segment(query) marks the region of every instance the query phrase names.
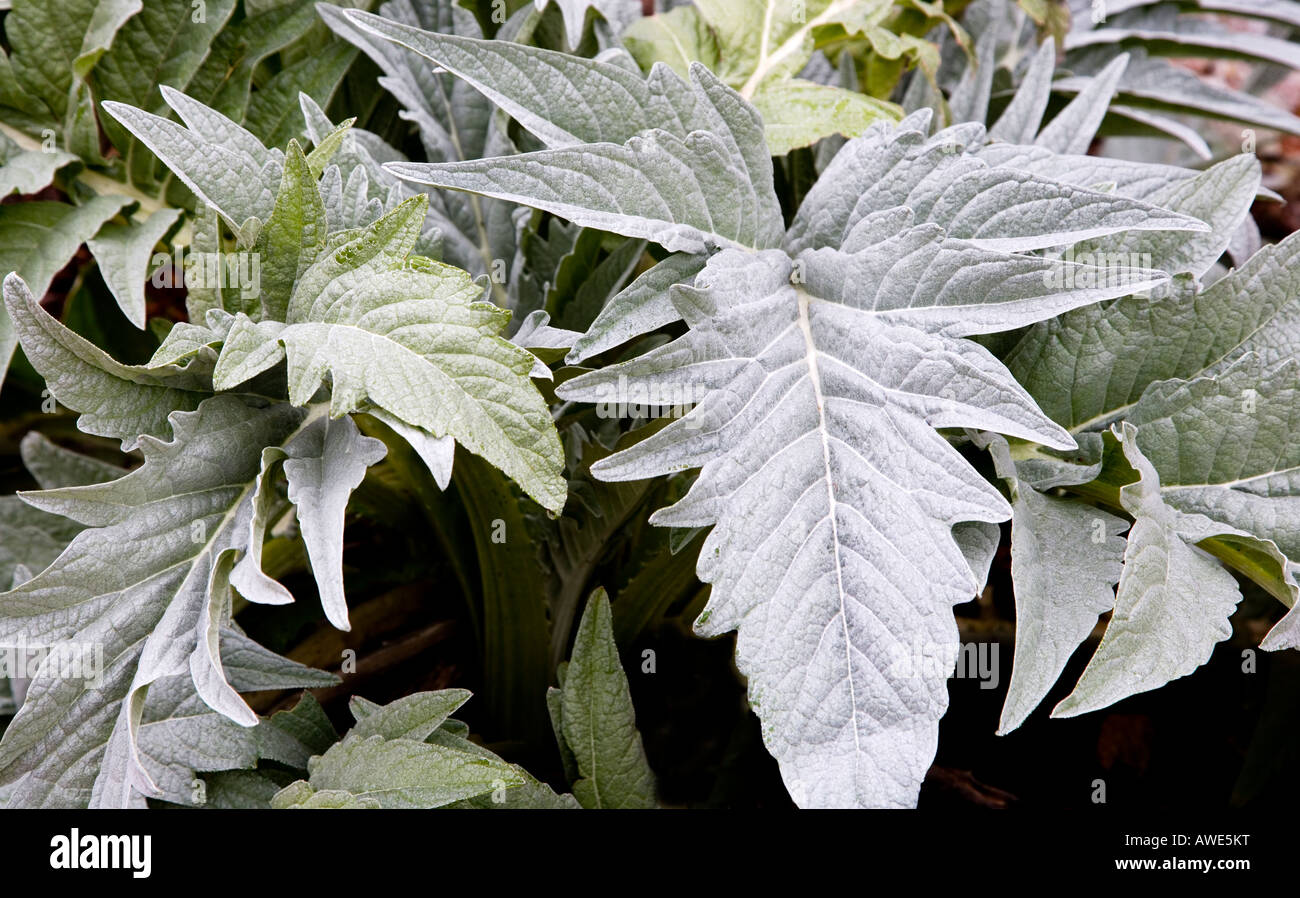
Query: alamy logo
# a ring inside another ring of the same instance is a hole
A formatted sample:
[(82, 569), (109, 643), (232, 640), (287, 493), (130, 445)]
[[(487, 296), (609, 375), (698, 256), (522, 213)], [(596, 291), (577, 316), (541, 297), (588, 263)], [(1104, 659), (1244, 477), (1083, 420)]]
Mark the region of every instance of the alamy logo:
[(104, 668), (104, 646), (100, 643), (61, 642), (48, 645), (28, 644), (25, 634), (19, 632), (13, 644), (0, 645), (0, 678), (21, 679), (61, 679), (86, 681), (87, 688), (96, 689), (101, 687)]
[(174, 254), (156, 253), (151, 260), (152, 274), (149, 282), (158, 289), (176, 288), (238, 290), (242, 300), (260, 297), (260, 252), (197, 252), (181, 247)]
[(951, 677), (961, 679), (974, 679), (979, 681), (981, 689), (995, 689), (999, 682), (999, 643), (945, 643), (925, 642), (916, 637), (908, 646), (898, 642), (889, 647), (890, 660), (889, 675), (905, 679)]
[(1153, 275), (1152, 267), (1153, 261), (1150, 253), (1103, 252), (1075, 252), (1074, 247), (1069, 247), (1062, 253), (1047, 253), (1045, 259), (1064, 263), (1043, 271), (1044, 286), (1058, 289), (1121, 288), (1130, 287), (1141, 293), (1149, 293)]
[(617, 384), (606, 382), (598, 385), (595, 399), (597, 416), (601, 418), (622, 418), (683, 417), (706, 396), (707, 390), (693, 383), (628, 381), (627, 375), (619, 375)]
[(51, 840), (50, 865), (52, 869), (131, 869), (133, 878), (139, 879), (148, 878), (151, 873), (151, 835), (81, 835), (77, 828), (72, 828), (69, 835), (56, 835)]

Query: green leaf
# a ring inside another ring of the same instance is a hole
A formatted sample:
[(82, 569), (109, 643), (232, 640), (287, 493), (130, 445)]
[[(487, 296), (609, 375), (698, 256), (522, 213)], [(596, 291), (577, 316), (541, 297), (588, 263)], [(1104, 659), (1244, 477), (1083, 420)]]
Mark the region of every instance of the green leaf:
[(290, 401), (298, 405), (309, 403), (329, 374), (332, 381), (330, 405), (334, 416), (366, 409), (368, 402), (437, 437), (449, 436), (502, 470), (545, 507), (558, 512), (566, 498), (560, 446), (546, 404), (528, 379), (534, 356), (496, 335), (508, 314), (476, 300), (481, 293), (465, 272), (426, 260), (408, 259), (424, 217), (424, 199), (416, 196), (311, 265), (296, 283), (283, 328), (268, 321), (256, 326), (242, 318), (236, 322), (213, 375), (218, 389), (230, 389), (287, 357)]
[(634, 517), (644, 510), (644, 501), (653, 489), (653, 482), (605, 483), (590, 477), (590, 464), (610, 454), (599, 444), (582, 447), (581, 465), (574, 477), (571, 492), (583, 499), (570, 505), (568, 513), (552, 523), (545, 535), (545, 561), (552, 575), (548, 588), (552, 629), (550, 662), (558, 668), (568, 648), (574, 620), (582, 608), (589, 589), (589, 582), (598, 564), (610, 549), (611, 542), (636, 522)]
[[(510, 765), (512, 770), (524, 783), (520, 786), (507, 787), (506, 782), (500, 782), (492, 792), (483, 794), (448, 805), (449, 808), (466, 809), (578, 809), (582, 807), (574, 797), (568, 793), (558, 794), (546, 784), (539, 781), (518, 765)], [(450, 748), (477, 755), (490, 760), (498, 760), (494, 754), (453, 731), (450, 726), (456, 721), (449, 721), (430, 737), (429, 741)]]
[[(1297, 595), (1280, 554), (1300, 558), (1300, 452), (1291, 436), (1300, 418), (1300, 369), (1293, 358), (1268, 368), (1255, 353), (1247, 353), (1226, 369), (1185, 381), (1164, 381), (1149, 388), (1124, 420), (1136, 427), (1137, 446), (1159, 477), (1158, 492), (1164, 502), (1184, 515), (1202, 515), (1234, 531), (1229, 536), (1247, 535), (1274, 544), (1259, 561), (1271, 569), (1254, 577), (1281, 599), (1292, 605)], [(1218, 550), (1207, 544), (1206, 549), (1219, 555)]]
[(510, 766), (501, 761), (411, 739), (386, 739), (380, 735), (364, 736), (351, 734), (310, 763), (309, 793), (297, 784), (281, 792), (272, 802), (275, 807), (306, 806), (352, 806), (371, 801), (384, 808), (436, 808), (502, 788), (524, 785), (524, 779)]
[[(446, 717), (470, 697), (465, 690), (442, 690), (415, 694), (381, 706), (356, 696), (349, 705), (359, 721), (347, 738), (382, 738), (405, 742), (425, 742), (462, 758), (475, 759), (494, 765), (504, 764), (497, 755), (468, 739), (469, 728), (462, 723)], [(466, 809), (521, 808), (544, 809), (571, 809), (581, 807), (571, 795), (559, 795), (517, 765), (506, 765), (518, 780), (497, 779), (490, 791), (439, 805), (443, 807)], [(302, 806), (362, 806), (356, 802), (376, 799), (358, 799), (349, 792), (320, 793), (322, 797), (314, 797), (306, 783), (296, 783), (280, 799), (280, 805), (288, 806), (303, 802)]]
[[(593, 257), (590, 265), (582, 268), (576, 282), (563, 283), (569, 271), (562, 261), (558, 277), (561, 282), (553, 288), (549, 308), (554, 312), (561, 327), (570, 330), (575, 340), (579, 335), (576, 331), (585, 330), (599, 313), (618, 295), (641, 260), (646, 248), (646, 241), (630, 239), (620, 241), (617, 247), (597, 263)], [(558, 348), (568, 349), (573, 345), (571, 340), (567, 345)]]
[(308, 809), (376, 809), (381, 807), (380, 801), (371, 797), (358, 797), (341, 790), (314, 791), (306, 782), (301, 780), (290, 784), (271, 797), (270, 807), (277, 809), (303, 808)]
[(1106, 425), (1128, 413), (1151, 383), (1167, 379), (1186, 379), (1217, 372), (1249, 351), (1257, 352), (1266, 366), (1293, 356), (1297, 346), (1292, 324), (1300, 314), (1293, 285), (1300, 285), (1300, 238), (1292, 237), (1279, 244), (1262, 248), (1243, 266), (1198, 293), (1189, 278), (1175, 281), (1173, 292), (1156, 300), (1140, 296), (1126, 297), (1108, 305), (1074, 311), (1032, 327), (1006, 358), (1007, 365), (1051, 417), (1076, 433)]
[(43, 149), (24, 149), (5, 135), (0, 136), (0, 197), (12, 194), (30, 194), (38, 192), (50, 184), (59, 169), (77, 160), (76, 155), (57, 149), (48, 152)]
[[(157, 789), (159, 799), (181, 805), (210, 805), (206, 789), (196, 786), (196, 773), (250, 769), (264, 758), (303, 770), (310, 755), (323, 751), (338, 738), (312, 695), (306, 693), (292, 710), (278, 712), (251, 728), (241, 727), (206, 706), (182, 676), (161, 679), (150, 688), (138, 734), (141, 761)], [(328, 685), (337, 681), (331, 675), (295, 664), (273, 654), (232, 630), (223, 632), (223, 658), (233, 684), (242, 690), (249, 690), (244, 673), (234, 665), (250, 656), (249, 648), (259, 654), (259, 670), (251, 671), (254, 682), (268, 682), (279, 688)], [(273, 680), (265, 676), (273, 666), (280, 669)], [(327, 734), (328, 741), (322, 746), (318, 737)], [(300, 742), (304, 736), (312, 745)]]
[(561, 728), (558, 734), (573, 755), (581, 778), (573, 783), (574, 794), (585, 808), (655, 808), (654, 776), (649, 767), (636, 726), (629, 690), (614, 641), (609, 601), (603, 590), (597, 590), (590, 598), (580, 623), (561, 693)]
[[(446, 71), (434, 72), (427, 58), (404, 45), (377, 37), (374, 33), (358, 26), (337, 7), (321, 4), (320, 15), (336, 34), (362, 49), (385, 72), (380, 84), (404, 107), (404, 114), (418, 124), (421, 142), (430, 161), (449, 162), (514, 152), (509, 140), (492, 121), (493, 103), (468, 83)], [(478, 276), (490, 274), (497, 303), (509, 308), (502, 275), (513, 284), (517, 279), (514, 269), (516, 230), (511, 219), (514, 205), (446, 191), (429, 191), (429, 220), (436, 223), (441, 240), (440, 258)], [(384, 4), (384, 18), (433, 33), (481, 39), (483, 33), (473, 15), (450, 0), (428, 0), (416, 3)], [(387, 186), (398, 179), (379, 168), (379, 162), (405, 160), (400, 154), (377, 160), (356, 138), (350, 139), (340, 171), (346, 180), (354, 167), (364, 168), (371, 182)], [(309, 126), (318, 130), (321, 125), (309, 116)], [(413, 189), (401, 184), (402, 197)], [(380, 145), (377, 138), (369, 142), (372, 148)]]
[[(32, 572), (42, 571), (55, 559), (82, 528), (76, 522), (62, 516), (41, 511), (25, 503), (17, 496), (2, 496), (0, 500), (0, 584), (7, 586), (29, 579)], [(22, 438), (20, 449), (24, 464), (43, 489), (80, 485), (114, 479), (125, 473), (122, 469), (55, 445), (36, 430)], [(26, 574), (18, 577), (20, 567), (26, 569)]]
[(630, 25), (621, 35), (622, 42), (643, 70), (650, 70), (656, 62), (666, 63), (681, 78), (688, 79), (690, 62), (701, 62), (711, 70), (718, 71), (719, 51), (715, 36), (694, 5), (683, 5), (657, 15), (641, 18)]
[(285, 320), (292, 291), (299, 279), (318, 258), (324, 249), (328, 234), (325, 206), (306, 157), (296, 141), (290, 141), (283, 174), (270, 218), (259, 231), (255, 248), (263, 260), (260, 287), (261, 318), (277, 321)]
[(281, 70), (255, 93), (249, 101), (243, 124), (267, 146), (279, 146), (302, 133), (304, 121), (298, 103), (300, 94), (306, 94), (322, 107), (328, 105), (345, 74), (356, 57), (356, 49), (343, 42), (336, 41), (307, 57)]
[[(122, 102), (163, 116), (167, 110), (160, 87), (166, 85), (184, 91), (202, 64), (212, 42), (229, 21), (236, 6), (236, 0), (206, 0), (200, 22), (195, 20), (194, 0), (149, 0), (137, 15), (128, 20), (118, 32), (111, 47), (97, 63), (89, 79), (95, 99)], [(128, 179), (138, 185), (150, 186), (158, 177), (156, 158), (110, 116), (99, 116), (104, 130), (125, 159)]]
[(504, 730), (527, 733), (530, 738), (545, 734), (544, 697), (536, 685), (549, 679), (550, 627), (541, 579), (544, 575), (532, 539), (524, 500), (505, 477), (481, 460), (462, 456), (455, 490), (464, 506), (477, 555), (489, 562), (480, 564), (482, 620), (482, 652), (485, 683), (483, 695), (493, 720)]
[(21, 83), (48, 106), (56, 119), (62, 120), (68, 111), (69, 97), (76, 83), (85, 77), (111, 43), (121, 25), (142, 8), (141, 0), (72, 0), (56, 5), (37, 0), (17, 0), (5, 21), (5, 31), (11, 51), (11, 60), (15, 74)]
[(251, 770), (232, 770), (204, 774), (205, 807), (212, 809), (269, 809), (273, 798), (285, 784), (275, 772)]
[(771, 84), (760, 89), (753, 98), (754, 105), (763, 118), (768, 145), (773, 155), (782, 155), (800, 147), (810, 146), (831, 133), (854, 138), (863, 133), (870, 124), (878, 120), (898, 121), (902, 116), (902, 110), (894, 104), (840, 88), (818, 84), (800, 79), (790, 79)]
[[(21, 203), (0, 207), (0, 273), (24, 278), (40, 297), (44, 295), (54, 277), (72, 258), (82, 243), (91, 238), (104, 222), (120, 212), (130, 201), (123, 197), (95, 197), (83, 206), (76, 207), (56, 202)], [(20, 332), (10, 313), (0, 312), (0, 383), (1, 385)]]
[(384, 706), (377, 706), (355, 696), (350, 703), (357, 723), (350, 733), (355, 737), (364, 738), (375, 735), (388, 739), (411, 739), (423, 742), (472, 696), (467, 690), (450, 689), (433, 692), (423, 692), (401, 698)]
[(310, 0), (290, 0), (273, 8), (261, 10), (248, 9), (249, 15), (229, 27), (223, 28), (212, 41), (201, 65), (184, 89), (189, 95), (235, 121), (243, 121), (249, 103), (250, 89), (259, 66), (273, 54), (286, 48), (301, 37), (316, 20), (315, 4)]
[(757, 2), (742, 0), (697, 0), (696, 5), (717, 36), (720, 60), (719, 75), (747, 98), (753, 98), (764, 84), (793, 76), (807, 63), (814, 46), (813, 32), (819, 27), (836, 24), (859, 28), (874, 21), (892, 5), (891, 0), (764, 0)]

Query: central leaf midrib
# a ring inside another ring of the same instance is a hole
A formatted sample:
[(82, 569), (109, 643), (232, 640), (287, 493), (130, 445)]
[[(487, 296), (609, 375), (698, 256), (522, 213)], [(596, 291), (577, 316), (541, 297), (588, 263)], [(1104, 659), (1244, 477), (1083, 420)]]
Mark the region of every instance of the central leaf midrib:
[(845, 673), (849, 688), (850, 720), (854, 741), (854, 762), (855, 768), (862, 753), (857, 718), (858, 714), (851, 653), (852, 643), (848, 628), (847, 614), (838, 528), (837, 509), (838, 504), (835, 494), (824, 399), (817, 359), (818, 351), (814, 343), (808, 309), (815, 299), (802, 290), (797, 290), (797, 303), (798, 323), (803, 337), (810, 380), (818, 410), (818, 430), (822, 444), (829, 517), (833, 550), (840, 621), (844, 640)]

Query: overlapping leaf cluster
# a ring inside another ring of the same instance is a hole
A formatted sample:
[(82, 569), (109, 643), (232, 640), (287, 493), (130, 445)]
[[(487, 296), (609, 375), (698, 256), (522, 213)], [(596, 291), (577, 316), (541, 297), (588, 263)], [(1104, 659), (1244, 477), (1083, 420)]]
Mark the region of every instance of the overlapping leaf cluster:
[[(1197, 170), (1084, 155), (1117, 120), (1188, 138), (1142, 91), (1160, 51), (1226, 49), (1179, 4), (1111, 3), (1105, 29), (1076, 8), (1063, 59), (1028, 35), (1063, 24), (1051, 3), (970, 3), (960, 24), (926, 2), (692, 3), (642, 19), (631, 2), (511, 2), (506, 22), (445, 0), (389, 0), (377, 13), (269, 2), (226, 11), (210, 49), (146, 94), (115, 93), (112, 57), (159, 4), (120, 3), (108, 32), (82, 35), (78, 57), (32, 64), (13, 43), (13, 83), (71, 73), (64, 104), (0, 98), (76, 142), (88, 96), (122, 158), (113, 172), (194, 198), (187, 251), (199, 260), (258, 260), (257, 280), (187, 277), (186, 313), (143, 365), (124, 365), (41, 309), (40, 294), (64, 255), (85, 240), (143, 320), (142, 261), (180, 218), (174, 208), (141, 223), (100, 224), (130, 207), (126, 197), (90, 197), (57, 222), (39, 202), (13, 206), (60, 249), (14, 261), (4, 292), (14, 341), (84, 432), (117, 440), (142, 463), (122, 470), (28, 436), (23, 459), (42, 489), (0, 502), (0, 641), (100, 647), (103, 682), (41, 677), (9, 685), (16, 716), (0, 739), (0, 799), (10, 806), (188, 804), (294, 807), (654, 807), (657, 797), (617, 648), (674, 608), (707, 637), (736, 630), (736, 661), (791, 797), (802, 806), (911, 806), (932, 760), (959, 644), (953, 608), (982, 590), (1008, 518), (1017, 618), (1015, 664), (999, 730), (1014, 730), (1041, 704), (1074, 653), (1109, 611), (1102, 642), (1057, 716), (1086, 713), (1192, 672), (1227, 635), (1246, 580), (1295, 608), (1300, 544), (1296, 306), (1300, 240), (1263, 247), (1248, 210), (1265, 191), (1256, 159), (1244, 153)], [(354, 727), (341, 739), (313, 699), (260, 718), (239, 693), (324, 686), (335, 679), (263, 650), (233, 622), (233, 597), (266, 605), (294, 600), (265, 562), (267, 533), (297, 532), (329, 623), (349, 627), (342, 535), (350, 496), (374, 506), (414, 504), (467, 606), (481, 656), (487, 716), (534, 742), (550, 723), (570, 796), (467, 738), (464, 689), (417, 693), (382, 706), (353, 696)], [(376, 115), (335, 122), (325, 94), (274, 80), (291, 71), (325, 75), (358, 50), (380, 70), (400, 128)], [(1164, 73), (1176, 108), (1288, 129), (1278, 112)], [(34, 191), (74, 158), (11, 147), (3, 171), (14, 189)], [(1263, 648), (1300, 648), (1300, 617), (1281, 613)], [(655, 396), (686, 397), (672, 420), (644, 422)], [(1273, 41), (1243, 43), (1252, 57), (1290, 64)], [(960, 47), (937, 65), (926, 37)], [(909, 60), (922, 70), (884, 102)], [(1253, 13), (1286, 25), (1287, 3)], [(273, 53), (284, 68), (268, 82), (259, 66)], [(1237, 13), (1243, 5), (1203, 0), (1195, 8)]]
[[(1213, 155), (1204, 135), (1206, 120), (1236, 123), (1244, 129), (1267, 129), (1300, 134), (1300, 119), (1260, 96), (1287, 71), (1300, 67), (1294, 34), (1300, 23), (1300, 4), (1290, 0), (1194, 0), (1188, 3), (1165, 0), (1112, 0), (1098, 5), (1087, 0), (1068, 0), (1069, 26), (1059, 37), (1064, 54), (1057, 64), (1055, 43), (1048, 38), (1044, 49), (1036, 24), (1008, 0), (979, 0), (968, 8), (962, 20), (974, 37), (974, 61), (969, 65), (949, 40), (939, 84), (954, 94), (953, 120), (984, 120), (988, 108), (1059, 106), (1067, 102), (1089, 107), (1102, 124), (1102, 134), (1162, 137), (1178, 141), (1205, 160)], [(1249, 73), (1240, 89), (1204, 77), (1177, 60), (1232, 59), (1248, 63)], [(905, 106), (933, 99), (924, 80), (913, 80)], [(1239, 142), (1251, 143), (1245, 132)]]
[[(368, 412), (408, 439), (445, 484), (455, 441), (499, 466), (553, 511), (565, 503), (558, 442), (544, 401), (528, 379), (537, 359), (497, 335), (507, 315), (483, 302), (468, 273), (411, 254), (426, 216), (422, 196), (384, 208), (342, 188), (338, 168), (327, 164), (340, 133), (306, 154), (291, 140), (287, 154), (268, 150), (237, 124), (180, 93), (167, 92), (190, 129), (130, 106), (108, 106), (269, 264), (249, 303), (243, 290), (193, 295), (192, 317), (207, 324), (179, 324), (146, 366), (122, 366), (44, 313), (17, 274), (5, 280), (6, 303), (28, 357), (61, 403), (81, 413), (80, 428), (141, 450), (143, 466), (113, 481), (23, 495), (27, 503), (85, 526), (48, 567), (4, 595), (4, 642), (95, 644), (106, 657), (102, 689), (71, 679), (39, 680), (4, 739), (6, 779), (24, 778), (10, 804), (44, 803), (86, 797), (94, 804), (118, 806), (158, 793), (140, 753), (146, 698), (158, 683), (181, 675), (205, 706), (246, 727), (258, 722), (224, 674), (218, 638), (230, 619), (232, 585), (249, 601), (272, 604), (293, 601), (284, 587), (261, 572), (262, 535), (290, 504), (295, 511), (328, 618), (342, 629), (349, 625), (341, 573), (342, 535), (347, 496), (384, 452), (383, 443), (361, 434), (349, 415)], [(80, 760), (71, 784), (63, 765), (69, 751)]]
[[(663, 94), (675, 107), (618, 145), (615, 135), (587, 126), (596, 142), (476, 163), (392, 164), (390, 170), (408, 180), (532, 205), (581, 224), (648, 239), (707, 261), (689, 287), (679, 285), (598, 318), (586, 342), (617, 319), (619, 340), (680, 317), (689, 332), (669, 345), (564, 384), (560, 397), (595, 401), (616, 384), (690, 382), (708, 391), (690, 416), (592, 468), (606, 479), (636, 479), (700, 467), (689, 495), (653, 520), (677, 527), (712, 526), (698, 570), (714, 591), (697, 627), (707, 634), (739, 627), (738, 657), (766, 735), (797, 801), (810, 804), (910, 804), (931, 756), (957, 637), (949, 608), (978, 591), (989, 545), (980, 525), (1006, 518), (1011, 509), (932, 428), (1001, 432), (1045, 453), (1080, 450), (1080, 440), (1041, 412), (997, 360), (965, 337), (1034, 325), (1043, 328), (1149, 299), (1152, 288), (1185, 296), (1223, 253), (1259, 188), (1257, 163), (1244, 156), (1203, 173), (1074, 157), (1101, 123), (1093, 102), (1066, 109), (1036, 148), (989, 142), (980, 126), (962, 125), (925, 139), (926, 117), (872, 130), (840, 150), (781, 237), (766, 164), (747, 149), (759, 138), (758, 119), (703, 67), (692, 66), (689, 85), (657, 67), (642, 89), (616, 65), (478, 44), (480, 68), (467, 76), (534, 133), (576, 133), (586, 111), (530, 105), (497, 71), (531, 71), (527, 84), (563, 84), (583, 96), (633, 95), (635, 110)], [(1290, 566), (1274, 544), (1225, 525), (1216, 533), (1160, 515), (1126, 488), (1113, 504), (1142, 522), (1151, 514), (1189, 545), (1216, 539), (1238, 542), (1223, 557), (1291, 599)], [(1067, 245), (1090, 262), (1114, 253), (1150, 260), (1153, 271), (1128, 269), (1126, 281), (1040, 252)], [(447, 43), (356, 14), (352, 19), (457, 70)], [(675, 123), (704, 107), (717, 116), (704, 125), (731, 163), (722, 170), (691, 149), (709, 137), (698, 128), (683, 137)], [(1114, 547), (1125, 521), (1095, 510), (1107, 557), (1087, 566), (1103, 579), (1120, 570)], [(1131, 670), (1105, 676), (1114, 699), (1152, 685)], [(1104, 584), (1074, 615), (1092, 625), (1109, 590)], [(911, 657), (918, 647), (943, 658), (937, 678)], [(1086, 449), (1100, 445), (1100, 418), (1080, 428)], [(1018, 112), (1022, 134), (1035, 135), (1034, 111)], [(1140, 552), (1149, 527), (1136, 527), (1129, 551)], [(1169, 370), (1132, 385), (1139, 395), (1151, 381), (1185, 373)], [(1151, 680), (1179, 675), (1155, 661)], [(1072, 650), (1079, 640), (1043, 629)], [(1034, 366), (1046, 379), (1062, 366)], [(581, 342), (569, 361), (591, 356)], [(1070, 486), (1095, 482), (1090, 469)], [(1033, 488), (1015, 482), (1012, 498)], [(1227, 617), (1222, 602), (1206, 614)]]
[[(277, 147), (299, 134), (302, 120), (296, 104), (300, 91), (324, 105), (334, 96), (357, 52), (347, 42), (333, 41), (305, 53), (304, 34), (317, 17), (311, 0), (216, 1), (195, 6), (190, 0), (76, 0), (56, 5), (39, 0), (15, 0), (2, 22), (8, 50), (0, 62), (0, 194), (40, 194), (40, 199), (0, 208), (0, 269), (19, 272), (37, 298), (44, 295), (58, 272), (73, 259), (79, 246), (88, 243), (106, 290), (132, 325), (146, 327), (146, 282), (154, 270), (154, 246), (183, 229), (182, 210), (194, 202), (146, 147), (103, 110), (105, 102), (127, 103), (158, 114), (168, 114), (163, 85), (182, 92), (242, 125), (260, 140)], [(0, 310), (0, 384), (15, 347), (14, 328)]]

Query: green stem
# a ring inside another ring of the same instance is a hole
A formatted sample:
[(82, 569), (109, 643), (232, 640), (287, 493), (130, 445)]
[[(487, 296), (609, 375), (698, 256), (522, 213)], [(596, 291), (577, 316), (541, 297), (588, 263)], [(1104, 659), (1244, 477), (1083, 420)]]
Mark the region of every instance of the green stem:
[(536, 744), (547, 738), (549, 719), (545, 703), (546, 687), (550, 684), (549, 627), (541, 571), (522, 505), (524, 501), (501, 471), (458, 447), (454, 464), (456, 473), (453, 483), (465, 507), (479, 560), (482, 593), (484, 697), (490, 714), (504, 734)]

